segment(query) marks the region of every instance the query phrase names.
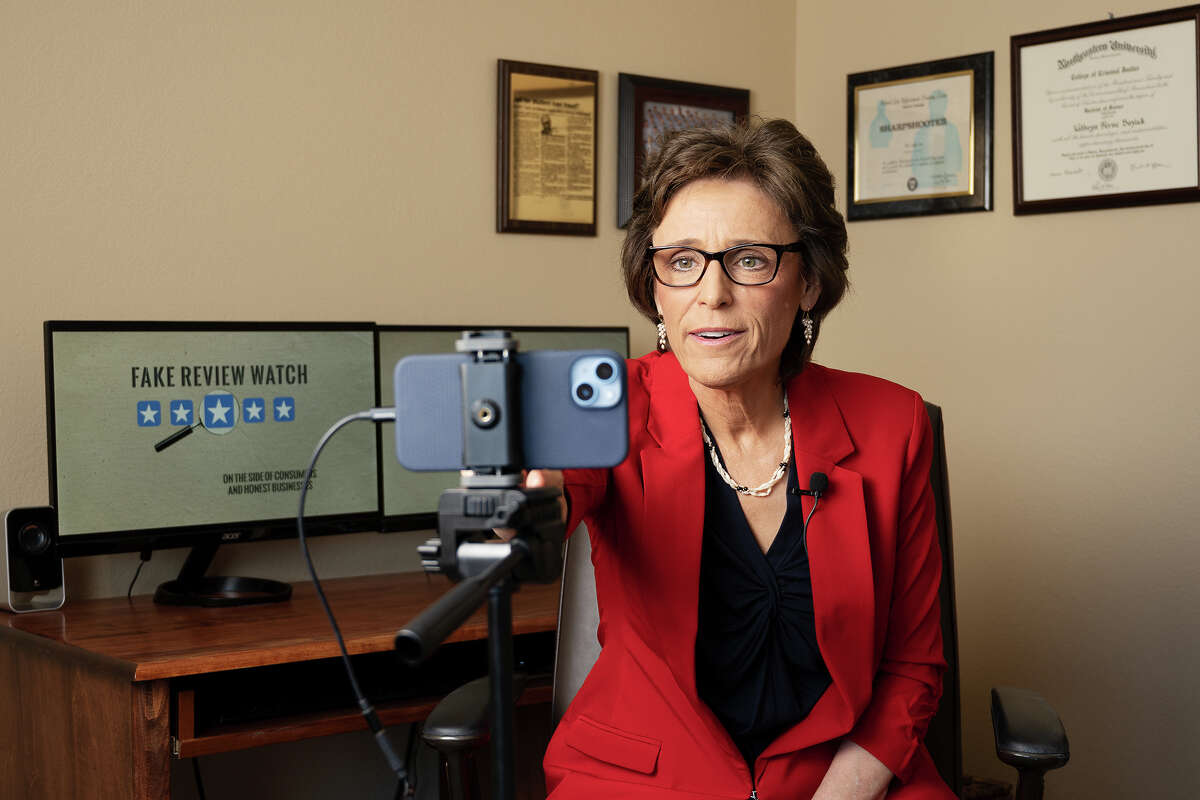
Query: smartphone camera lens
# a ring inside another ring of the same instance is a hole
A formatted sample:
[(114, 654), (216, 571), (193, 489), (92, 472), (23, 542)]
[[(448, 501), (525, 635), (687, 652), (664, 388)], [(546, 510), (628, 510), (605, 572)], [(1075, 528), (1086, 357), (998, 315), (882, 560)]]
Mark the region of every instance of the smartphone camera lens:
[(606, 354), (602, 351), (578, 357), (572, 364), (570, 370), (570, 399), (576, 407), (602, 411), (616, 407), (621, 403), (624, 389), (622, 367), (620, 360), (613, 354)]

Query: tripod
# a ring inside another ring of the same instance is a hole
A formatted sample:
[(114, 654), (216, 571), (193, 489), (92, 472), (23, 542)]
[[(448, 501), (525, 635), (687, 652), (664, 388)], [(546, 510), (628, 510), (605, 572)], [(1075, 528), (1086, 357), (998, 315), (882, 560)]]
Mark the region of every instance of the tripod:
[[(416, 665), (426, 658), (487, 599), (488, 607), (488, 649), (490, 684), (492, 797), (496, 800), (515, 799), (513, 714), (514, 706), (513, 677), (512, 594), (524, 580), (550, 584), (559, 577), (562, 565), (561, 546), (565, 531), (557, 489), (518, 489), (518, 474), (479, 475), (464, 472), (461, 488), (444, 490), (439, 501), (438, 536), (419, 548), (426, 571), (443, 572), (460, 583), (396, 634), (395, 647), (404, 661)], [(494, 528), (516, 528), (517, 534), (507, 542), (479, 542), (479, 534)]]
[[(519, 402), (519, 370), (514, 358), (518, 343), (505, 331), (467, 331), (456, 344), (457, 351), (474, 355), (460, 366), (463, 420), (463, 464), (471, 467), (460, 472), (460, 488), (445, 490), (438, 499), (438, 537), (419, 548), (426, 571), (444, 573), (460, 584), (419, 615), (395, 636), (396, 649), (402, 658), (414, 665), (426, 659), (487, 597), (488, 609), (493, 798), (506, 800), (514, 798), (512, 593), (522, 581), (553, 582), (560, 575), (565, 528), (557, 488), (524, 489), (520, 487), (521, 441)], [(508, 542), (484, 542), (480, 538), (497, 528), (516, 529), (516, 535)]]

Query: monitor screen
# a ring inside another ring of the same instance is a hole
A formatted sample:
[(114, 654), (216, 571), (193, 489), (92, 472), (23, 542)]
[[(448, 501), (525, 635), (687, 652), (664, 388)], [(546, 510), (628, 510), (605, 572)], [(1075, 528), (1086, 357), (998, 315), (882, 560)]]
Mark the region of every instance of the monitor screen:
[[(45, 323), (51, 502), (58, 510), (60, 552), (73, 555), (190, 544), (218, 535), (223, 542), (294, 534), (299, 492), (307, 464), (321, 435), (341, 416), (375, 407), (378, 394), (373, 324), (278, 324), (51, 322)], [(374, 425), (348, 425), (324, 450), (308, 494), (306, 516), (314, 533), (376, 529), (379, 515), (379, 439)]]
[[(386, 530), (414, 530), (435, 528), (438, 499), (442, 490), (458, 486), (458, 472), (410, 472), (397, 462), (392, 438), (385, 433), (381, 448), (383, 525)], [(477, 325), (425, 327), (380, 326), (379, 331), (379, 355), (381, 404), (385, 407), (395, 405), (392, 375), (396, 362), (408, 355), (455, 352), (455, 343), (465, 329), (479, 329)], [(629, 356), (628, 327), (547, 327), (493, 326), (512, 331), (521, 351), (549, 349), (562, 350), (602, 348), (612, 350), (622, 356)]]

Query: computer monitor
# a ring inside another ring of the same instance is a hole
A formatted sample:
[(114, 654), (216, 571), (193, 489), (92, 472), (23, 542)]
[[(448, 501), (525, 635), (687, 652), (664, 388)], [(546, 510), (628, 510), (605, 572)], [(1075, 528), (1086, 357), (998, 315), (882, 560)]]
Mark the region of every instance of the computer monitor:
[[(58, 513), (58, 550), (65, 557), (193, 545), (215, 550), (216, 544), (295, 535), (298, 495), (313, 448), (326, 429), (344, 415), (376, 407), (378, 396), (374, 326), (369, 323), (189, 323), (57, 321), (45, 325), (50, 498)], [(379, 437), (373, 424), (347, 427), (326, 446), (307, 497), (306, 530), (315, 534), (377, 529), (380, 504)]]
[[(629, 332), (627, 327), (564, 327), (463, 325), (459, 326), (378, 326), (379, 379), (382, 406), (393, 406), (395, 401), (392, 375), (396, 362), (407, 355), (455, 352), (455, 343), (466, 329), (496, 328), (512, 331), (521, 351), (544, 349), (567, 350), (605, 348), (627, 357), (629, 350)], [(436, 511), (440, 494), (445, 489), (458, 486), (459, 477), (457, 472), (410, 472), (397, 463), (393, 441), (386, 435), (382, 441), (381, 460), (383, 531), (400, 531), (432, 529), (437, 527)]]

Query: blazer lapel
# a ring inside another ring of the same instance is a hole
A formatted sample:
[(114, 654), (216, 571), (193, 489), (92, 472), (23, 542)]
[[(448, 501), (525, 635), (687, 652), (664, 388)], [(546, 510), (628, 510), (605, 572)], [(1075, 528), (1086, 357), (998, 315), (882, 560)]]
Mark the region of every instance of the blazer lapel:
[[(820, 472), (828, 477), (828, 487), (810, 521), (807, 537), (817, 637), (821, 652), (833, 683), (806, 719), (779, 738), (763, 753), (763, 757), (796, 750), (847, 733), (873, 690), (874, 588), (862, 478), (860, 474), (837, 464), (855, 451), (840, 411), (818, 365), (810, 365), (790, 384), (788, 395), (793, 428), (794, 455), (801, 485), (807, 485), (811, 473)], [(802, 498), (806, 517), (812, 508), (813, 498)]]
[(694, 652), (698, 610), (698, 593), (704, 510), (704, 456), (698, 408), (687, 379), (673, 354), (660, 356), (651, 371), (650, 404), (647, 431), (658, 447), (647, 447), (640, 453), (644, 486), (643, 529), (648, 538), (644, 547), (639, 549), (645, 562), (634, 569), (645, 570), (644, 580), (633, 585), (652, 587), (659, 597), (643, 605), (654, 617), (648, 640), (656, 643), (678, 683), (690, 697), (695, 695)]

